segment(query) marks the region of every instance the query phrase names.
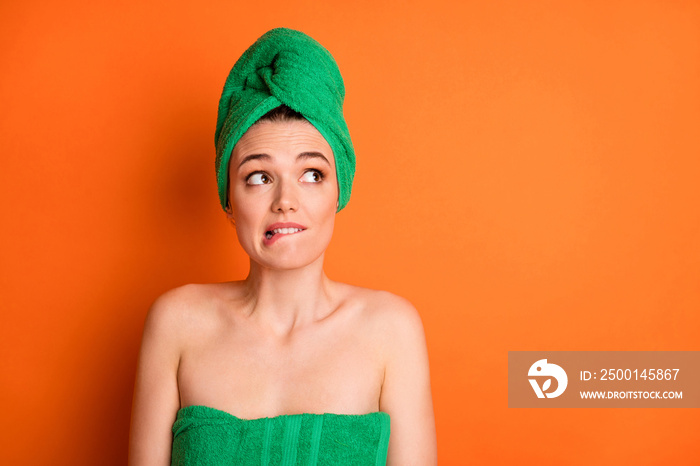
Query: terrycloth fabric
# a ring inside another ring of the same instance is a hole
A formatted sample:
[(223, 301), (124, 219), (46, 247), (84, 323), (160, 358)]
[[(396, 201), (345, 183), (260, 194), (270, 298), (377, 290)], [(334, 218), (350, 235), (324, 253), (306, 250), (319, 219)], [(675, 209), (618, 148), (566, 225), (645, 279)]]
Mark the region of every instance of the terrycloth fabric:
[(258, 466), (325, 465), (361, 465), (366, 466), (385, 465), (390, 433), (390, 419), (388, 413), (378, 412), (360, 415), (316, 414), (296, 414), (249, 420), (241, 419), (223, 411), (203, 406), (190, 406), (179, 410), (173, 428), (172, 466), (199, 465), (254, 465)]
[(215, 137), (218, 191), (222, 208), (227, 208), (228, 176), (229, 162), (233, 148), (246, 130), (266, 113), (283, 104), (300, 113), (315, 126), (332, 148), (336, 166), (339, 195), (339, 211), (348, 203), (351, 191), (355, 168), (355, 154), (342, 110), (345, 93), (344, 84), (336, 62), (328, 50), (306, 34), (292, 29), (276, 28), (267, 32), (245, 51), (233, 67), (225, 83), (219, 104)]

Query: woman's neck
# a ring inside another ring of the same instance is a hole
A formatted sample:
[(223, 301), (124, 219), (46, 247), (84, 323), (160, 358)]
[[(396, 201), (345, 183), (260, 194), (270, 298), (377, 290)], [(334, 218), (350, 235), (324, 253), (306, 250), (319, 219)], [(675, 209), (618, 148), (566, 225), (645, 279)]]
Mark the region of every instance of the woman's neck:
[(264, 328), (279, 336), (289, 335), (293, 331), (323, 318), (332, 311), (332, 300), (330, 296), (331, 281), (323, 272), (323, 255), (317, 260), (302, 268), (290, 270), (278, 270), (266, 268), (252, 261), (250, 265), (250, 272), (245, 281), (248, 313), (248, 317), (254, 319)]

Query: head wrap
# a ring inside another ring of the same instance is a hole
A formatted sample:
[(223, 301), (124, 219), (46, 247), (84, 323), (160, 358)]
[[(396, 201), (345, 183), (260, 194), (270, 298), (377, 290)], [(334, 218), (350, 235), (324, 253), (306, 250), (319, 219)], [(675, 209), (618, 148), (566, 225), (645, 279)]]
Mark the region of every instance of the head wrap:
[(334, 58), (321, 44), (302, 32), (284, 28), (276, 28), (267, 32), (245, 51), (232, 68), (225, 83), (219, 103), (215, 137), (216, 151), (216, 170), (220, 203), (225, 210), (228, 205), (229, 164), (233, 148), (245, 132), (266, 113), (283, 104), (300, 113), (317, 129), (330, 145), (335, 161), (339, 193), (338, 212), (349, 202), (355, 168), (355, 154), (342, 110), (345, 92), (343, 80)]

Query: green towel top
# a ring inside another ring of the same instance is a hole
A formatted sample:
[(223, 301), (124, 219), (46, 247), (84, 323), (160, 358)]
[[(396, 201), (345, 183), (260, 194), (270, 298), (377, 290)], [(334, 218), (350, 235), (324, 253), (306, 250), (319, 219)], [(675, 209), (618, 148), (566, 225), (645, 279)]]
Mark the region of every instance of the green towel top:
[(386, 464), (390, 429), (390, 418), (387, 413), (379, 412), (359, 415), (323, 414), (296, 414), (248, 420), (239, 418), (223, 411), (204, 406), (189, 406), (178, 411), (173, 428), (172, 466), (196, 465), (286, 465), (365, 465), (370, 466)]
[(226, 209), (228, 202), (228, 168), (233, 147), (247, 130), (266, 113), (283, 104), (300, 113), (319, 131), (332, 148), (335, 161), (339, 193), (338, 212), (348, 203), (355, 171), (355, 153), (342, 110), (345, 93), (344, 83), (336, 63), (330, 52), (315, 40), (302, 32), (285, 28), (276, 28), (267, 32), (245, 51), (232, 68), (225, 83), (219, 103), (215, 137), (218, 192), (222, 207)]

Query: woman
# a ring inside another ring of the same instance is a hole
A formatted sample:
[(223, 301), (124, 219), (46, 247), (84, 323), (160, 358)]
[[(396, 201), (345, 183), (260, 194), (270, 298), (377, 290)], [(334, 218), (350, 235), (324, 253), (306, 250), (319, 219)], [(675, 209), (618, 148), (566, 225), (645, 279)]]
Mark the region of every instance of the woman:
[(244, 281), (180, 287), (161, 296), (151, 307), (145, 324), (134, 395), (129, 458), (131, 465), (197, 464), (359, 464), (425, 465), (436, 464), (436, 442), (426, 346), (420, 316), (407, 301), (389, 293), (355, 287), (330, 280), (323, 271), (324, 252), (332, 236), (335, 214), (348, 203), (355, 165), (354, 153), (342, 112), (344, 90), (341, 76), (330, 53), (304, 33), (287, 29), (273, 29), (256, 41), (235, 64), (227, 80), (220, 100), (216, 134), (218, 183), (221, 204), (235, 227), (239, 241), (250, 258), (250, 273)]

